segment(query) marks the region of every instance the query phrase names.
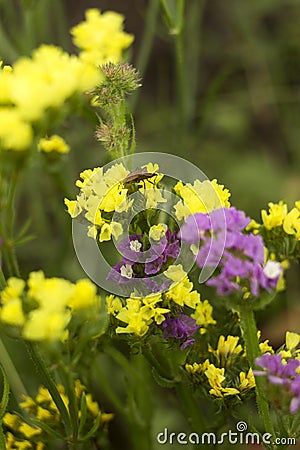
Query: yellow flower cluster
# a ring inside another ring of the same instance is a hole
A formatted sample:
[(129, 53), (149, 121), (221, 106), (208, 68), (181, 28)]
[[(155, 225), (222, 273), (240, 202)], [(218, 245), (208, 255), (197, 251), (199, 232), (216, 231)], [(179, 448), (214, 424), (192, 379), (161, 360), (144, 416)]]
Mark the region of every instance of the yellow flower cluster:
[(295, 357), (300, 360), (300, 350), (298, 347), (300, 343), (300, 336), (298, 333), (286, 331), (285, 345), (285, 349), (281, 350), (279, 353), (281, 354), (283, 359)]
[[(27, 449), (42, 450), (46, 448), (45, 444), (40, 441), (45, 440), (44, 431), (38, 426), (32, 426), (22, 420), (19, 415), (6, 413), (3, 419), (3, 424), (7, 430), (5, 435), (7, 450), (25, 450)], [(55, 430), (59, 430), (61, 423), (61, 416), (54, 402), (51, 397), (49, 391), (41, 385), (35, 398), (28, 396), (24, 396), (24, 400), (20, 403), (20, 407), (25, 410), (28, 415), (43, 422)], [(98, 416), (101, 415), (101, 422), (102, 426), (112, 420), (114, 414), (108, 414), (101, 411), (97, 402), (93, 401), (91, 394), (87, 393), (85, 397), (88, 416), (87, 421), (93, 423)], [(75, 380), (75, 394), (79, 410), (82, 395), (86, 390), (85, 386), (79, 380)], [(65, 389), (62, 385), (58, 385), (57, 387), (63, 401), (68, 409), (68, 398), (65, 393)]]
[(244, 350), (240, 344), (238, 346), (239, 337), (230, 335), (226, 338), (222, 335), (221, 335), (218, 342), (217, 349), (213, 349), (210, 345), (208, 350), (216, 356), (217, 360), (222, 367), (230, 367), (234, 361), (234, 357), (239, 354)]
[(196, 305), (195, 310), (195, 312), (190, 316), (196, 320), (196, 324), (200, 326), (200, 333), (202, 334), (206, 333), (207, 329), (210, 325), (214, 325), (216, 324), (216, 320), (214, 320), (212, 316), (213, 308), (211, 305), (208, 300), (204, 300), (203, 302), (199, 300)]
[(87, 10), (87, 21), (80, 24), (72, 30), (75, 44), (84, 49), (79, 56), (68, 54), (58, 47), (51, 45), (42, 45), (33, 52), (31, 57), (20, 57), (11, 68), (6, 66), (1, 70), (0, 63), (0, 148), (12, 150), (24, 150), (31, 146), (33, 138), (33, 122), (39, 121), (51, 109), (59, 109), (77, 92), (82, 93), (92, 88), (102, 80), (98, 65), (111, 61), (117, 62), (121, 59), (122, 51), (132, 43), (133, 37), (122, 31), (123, 16), (113, 12), (107, 12), (102, 15), (98, 9)]
[(223, 398), (232, 395), (239, 395), (243, 394), (248, 390), (252, 389), (255, 385), (255, 381), (254, 376), (251, 369), (247, 373), (240, 371), (238, 379), (233, 380), (231, 387), (226, 385), (225, 368), (218, 368), (207, 359), (202, 364), (195, 363), (192, 365), (187, 363), (185, 366), (186, 371), (194, 378), (199, 380), (202, 375), (204, 374), (208, 381), (211, 388), (208, 392), (212, 395), (219, 398)]
[(194, 184), (188, 183), (185, 186), (180, 180), (174, 188), (176, 194), (178, 194), (181, 198), (175, 206), (175, 213), (178, 219), (180, 220), (184, 219), (191, 214), (200, 213), (206, 213), (222, 207), (230, 207), (229, 197), (231, 195), (228, 189), (224, 188), (224, 186), (217, 183), (215, 179), (211, 181), (207, 180), (202, 182), (195, 180)]
[[(75, 200), (64, 199), (68, 212), (73, 219), (81, 214), (91, 223), (88, 227), (88, 236), (97, 239), (101, 242), (110, 240), (112, 236), (117, 239), (123, 232), (122, 224), (111, 220), (111, 218), (114, 212), (121, 213), (128, 210), (133, 205), (134, 199), (127, 199), (128, 190), (126, 182), (126, 178), (130, 173), (121, 162), (112, 166), (103, 173), (103, 168), (99, 167), (92, 169), (87, 169), (80, 174), (80, 179), (76, 181), (76, 186), (80, 187), (80, 191)], [(146, 209), (156, 207), (158, 201), (166, 201), (161, 196), (160, 191), (154, 188), (148, 181), (149, 185), (145, 189), (141, 188), (143, 194), (146, 199)], [(148, 172), (153, 173), (158, 170), (158, 166), (150, 163), (146, 167)]]
[(261, 213), (262, 220), (264, 227), (268, 230), (270, 230), (278, 227), (282, 227), (285, 233), (293, 236), (298, 240), (300, 240), (300, 200), (295, 202), (295, 207), (289, 211), (286, 204), (282, 201), (276, 204), (270, 202), (268, 205), (269, 207), (268, 213), (266, 210), (262, 210)]
[(87, 63), (99, 66), (109, 61), (116, 63), (121, 60), (123, 51), (131, 45), (134, 39), (133, 35), (127, 34), (122, 30), (124, 19), (122, 15), (112, 11), (108, 11), (101, 14), (101, 11), (97, 9), (90, 9), (86, 11), (86, 20), (71, 29), (74, 44), (81, 49), (80, 58)]
[(54, 152), (63, 154), (69, 152), (70, 148), (63, 138), (55, 134), (48, 138), (41, 138), (38, 143), (38, 149), (40, 152), (49, 153)]
[(164, 314), (168, 313), (171, 310), (158, 306), (162, 303), (162, 298), (161, 294), (155, 294), (140, 298), (128, 298), (126, 301), (126, 306), (121, 308), (119, 312), (117, 313), (116, 318), (122, 322), (126, 323), (127, 327), (117, 327), (116, 332), (117, 334), (126, 333), (132, 333), (138, 336), (143, 336), (147, 333), (150, 324), (154, 322), (159, 325), (165, 320)]
[(151, 324), (155, 323), (159, 326), (165, 319), (165, 314), (169, 313), (176, 305), (182, 307), (186, 306), (195, 310), (192, 316), (197, 320), (197, 324), (207, 328), (211, 324), (216, 323), (212, 317), (212, 308), (207, 300), (202, 303), (200, 299), (200, 294), (195, 290), (193, 290), (193, 284), (185, 274), (184, 279), (177, 283), (166, 292), (162, 293), (152, 294), (145, 297), (137, 297), (133, 296), (125, 300), (125, 307), (119, 298), (112, 295), (106, 298), (108, 312), (119, 320), (128, 325), (125, 327), (119, 326), (116, 330), (117, 334), (126, 333), (131, 333), (141, 337), (147, 333)]
[(0, 321), (12, 326), (20, 327), (22, 336), (26, 339), (31, 340), (48, 340), (53, 341), (63, 339), (67, 337), (67, 333), (66, 329), (70, 321), (72, 314), (79, 310), (89, 308), (95, 308), (99, 309), (101, 299), (97, 295), (96, 290), (96, 286), (87, 279), (83, 279), (74, 284), (67, 280), (59, 278), (45, 278), (44, 273), (40, 271), (38, 272), (32, 272), (29, 276), (26, 289), (26, 284), (24, 280), (16, 278), (10, 278), (5, 289), (0, 294), (1, 303), (0, 314)]

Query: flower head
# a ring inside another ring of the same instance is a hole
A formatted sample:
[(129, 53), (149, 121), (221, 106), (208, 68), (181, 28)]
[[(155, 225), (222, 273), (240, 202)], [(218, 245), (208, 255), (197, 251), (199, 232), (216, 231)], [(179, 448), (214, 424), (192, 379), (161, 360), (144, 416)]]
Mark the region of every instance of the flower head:
[(196, 323), (195, 319), (191, 318), (191, 317), (184, 314), (180, 314), (177, 318), (168, 317), (163, 321), (161, 325), (163, 332), (163, 339), (174, 338), (178, 340), (182, 341), (181, 348), (182, 350), (192, 345), (196, 341), (192, 337), (196, 331), (200, 327)]
[(201, 243), (196, 259), (198, 267), (217, 266), (220, 272), (205, 283), (216, 288), (219, 295), (228, 295), (246, 288), (253, 296), (258, 296), (261, 290), (271, 291), (276, 288), (277, 282), (282, 272), (281, 265), (275, 261), (268, 261), (264, 266), (264, 245), (261, 235), (245, 234), (244, 230), (250, 222), (243, 212), (231, 207), (214, 210), (209, 215), (197, 213), (194, 217), (188, 218), (186, 222), (181, 228), (180, 232), (181, 238), (192, 244)]
[(297, 412), (300, 407), (300, 375), (299, 370), (300, 364), (300, 360), (291, 357), (288, 361), (284, 361), (281, 354), (265, 354), (255, 359), (255, 364), (264, 370), (256, 370), (252, 372), (257, 376), (266, 375), (270, 384), (280, 386), (282, 387), (282, 397), (288, 397), (290, 404), (289, 408), (291, 413)]

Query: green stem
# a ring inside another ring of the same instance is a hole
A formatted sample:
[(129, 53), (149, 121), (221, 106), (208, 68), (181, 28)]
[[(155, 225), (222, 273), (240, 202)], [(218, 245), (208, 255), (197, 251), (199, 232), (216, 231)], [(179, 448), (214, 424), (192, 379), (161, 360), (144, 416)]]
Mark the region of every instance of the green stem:
[(100, 361), (97, 361), (95, 365), (95, 370), (97, 378), (97, 380), (102, 388), (105, 394), (114, 407), (120, 414), (124, 413), (124, 406), (121, 401), (120, 401), (118, 396), (111, 387), (107, 380), (107, 377), (103, 374), (102, 369), (102, 365)]
[(23, 395), (27, 395), (26, 389), (19, 375), (17, 370), (14, 365), (1, 339), (0, 340), (0, 359), (3, 366), (7, 375), (12, 392), (15, 398), (18, 402), (22, 400)]
[(203, 408), (201, 406), (198, 402), (189, 386), (185, 384), (185, 379), (176, 385), (176, 391), (178, 398), (180, 402), (180, 407), (183, 406), (185, 415), (190, 425), (192, 430), (197, 430), (198, 434), (199, 433), (203, 432), (208, 429), (202, 413)]
[(40, 354), (36, 344), (26, 341), (25, 343), (27, 350), (35, 365), (37, 370), (41, 376), (43, 382), (49, 391), (50, 394), (60, 413), (65, 426), (66, 433), (68, 437), (72, 436), (72, 426), (68, 410), (57, 388), (56, 384)]
[[(136, 61), (136, 66), (138, 70), (142, 77), (146, 71), (150, 56), (153, 45), (155, 34), (158, 15), (160, 4), (160, 0), (150, 0), (146, 14), (145, 29), (143, 34)], [(131, 99), (131, 111), (134, 112), (135, 108), (138, 101), (140, 90), (137, 90), (134, 94)]]
[(0, 289), (3, 290), (6, 286), (6, 280), (1, 267), (0, 268)]
[(183, 34), (184, 24), (184, 8), (185, 0), (177, 0), (177, 22), (176, 27), (174, 31), (175, 43), (175, 59), (176, 71), (177, 87), (176, 91), (178, 96), (178, 118), (179, 140), (179, 145), (182, 145), (186, 135), (187, 129), (187, 87), (185, 69), (184, 44)]
[(6, 449), (6, 444), (3, 431), (2, 425), (2, 421), (0, 421), (0, 448), (4, 450)]
[[(257, 329), (253, 311), (245, 308), (241, 308), (240, 313), (240, 325), (242, 330), (244, 341), (245, 341), (247, 358), (251, 368), (253, 368), (255, 364), (255, 360), (260, 354), (259, 343), (257, 333)], [(268, 402), (265, 393), (266, 392), (265, 379), (259, 376), (255, 377), (256, 387), (256, 396), (258, 409), (264, 425), (265, 431), (271, 434), (274, 439), (276, 436), (270, 414)]]

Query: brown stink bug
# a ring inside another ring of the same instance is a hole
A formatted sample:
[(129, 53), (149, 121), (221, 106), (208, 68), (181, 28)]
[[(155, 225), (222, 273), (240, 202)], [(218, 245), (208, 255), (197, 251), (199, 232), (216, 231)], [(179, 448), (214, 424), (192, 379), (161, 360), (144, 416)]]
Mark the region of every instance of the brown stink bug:
[[(123, 179), (123, 183), (126, 184), (138, 183), (141, 181), (147, 180), (153, 177), (159, 175), (155, 172), (151, 172), (153, 173), (148, 172), (146, 167), (143, 168), (134, 170), (130, 173)], [(149, 180), (150, 184), (154, 184), (153, 182)]]

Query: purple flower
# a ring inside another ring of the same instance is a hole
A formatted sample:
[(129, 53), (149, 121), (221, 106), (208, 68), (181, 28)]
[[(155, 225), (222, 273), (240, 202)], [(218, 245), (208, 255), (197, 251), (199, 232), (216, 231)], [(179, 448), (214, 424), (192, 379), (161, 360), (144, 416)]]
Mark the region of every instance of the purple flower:
[(168, 228), (166, 233), (161, 239), (158, 244), (152, 245), (149, 252), (150, 256), (147, 259), (145, 263), (145, 271), (146, 275), (153, 275), (158, 273), (164, 263), (170, 258), (176, 259), (180, 253), (180, 247), (179, 242), (176, 238), (176, 233), (171, 233), (170, 229)]
[(216, 275), (207, 281), (207, 285), (216, 287), (219, 295), (227, 295), (241, 291), (243, 287), (248, 288), (253, 296), (258, 296), (261, 290), (270, 291), (276, 288), (277, 282), (281, 272), (281, 266), (273, 260), (274, 267), (269, 265), (266, 271), (263, 266), (264, 260), (264, 245), (262, 237), (258, 235), (244, 233), (245, 227), (249, 224), (250, 220), (243, 211), (239, 211), (232, 207), (230, 208), (221, 208), (213, 211), (209, 214), (197, 214), (188, 217), (180, 232), (181, 238), (189, 243), (200, 244), (199, 252), (196, 257), (196, 261), (199, 267), (219, 267)]
[(168, 317), (162, 322), (161, 326), (163, 330), (163, 339), (174, 338), (179, 340), (184, 341), (181, 346), (182, 350), (193, 344), (195, 340), (192, 337), (196, 330), (200, 328), (196, 323), (195, 319), (191, 318), (191, 317), (184, 314), (180, 314), (177, 318)]
[(114, 266), (112, 268), (107, 277), (107, 280), (120, 284), (129, 284), (133, 281), (131, 280), (136, 277), (136, 276), (133, 271), (132, 267), (133, 263), (126, 260), (124, 262), (124, 260), (120, 262), (119, 262)]
[(141, 261), (141, 255), (143, 254), (142, 247), (142, 241), (143, 235), (141, 234), (133, 234), (121, 240), (121, 241), (117, 246), (118, 251), (119, 251), (122, 256), (122, 259), (127, 259), (125, 260), (130, 261), (133, 263)]
[(290, 403), (290, 412), (295, 413), (300, 407), (300, 374), (297, 373), (297, 369), (300, 365), (300, 361), (295, 358), (291, 358), (285, 363), (282, 362), (282, 358), (280, 354), (275, 355), (265, 354), (255, 359), (255, 364), (265, 370), (254, 370), (253, 373), (257, 376), (266, 375), (270, 383), (274, 385), (283, 385), (291, 398)]

